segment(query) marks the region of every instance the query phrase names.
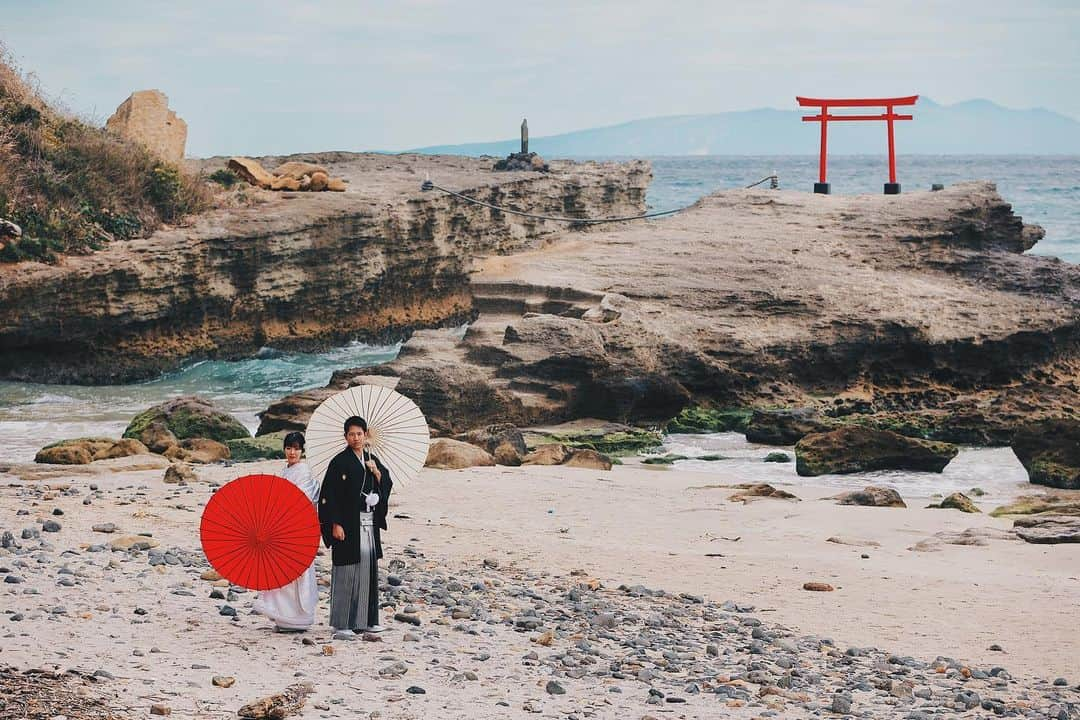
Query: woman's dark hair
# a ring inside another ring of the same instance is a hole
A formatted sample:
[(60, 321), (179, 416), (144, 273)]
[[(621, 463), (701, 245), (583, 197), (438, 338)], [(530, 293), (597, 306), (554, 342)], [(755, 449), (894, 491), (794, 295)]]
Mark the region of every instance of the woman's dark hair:
[(369, 430), (366, 422), (362, 417), (356, 416), (352, 416), (344, 421), (344, 434), (348, 434), (349, 428), (355, 426), (361, 428), (365, 433)]
[(305, 446), (305, 438), (302, 433), (295, 431), (289, 433), (284, 437), (283, 444), (283, 449), (293, 445), (298, 446), (302, 451)]

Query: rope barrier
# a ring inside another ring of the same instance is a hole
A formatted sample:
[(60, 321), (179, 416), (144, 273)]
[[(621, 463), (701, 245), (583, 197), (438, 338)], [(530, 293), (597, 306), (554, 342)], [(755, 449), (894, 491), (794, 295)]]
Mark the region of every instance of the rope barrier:
[[(630, 216), (603, 218), (575, 218), (545, 215), (525, 212), (495, 205), (440, 186), (434, 183), (429, 179), (425, 179), (420, 187), (422, 191), (438, 190), (471, 203), (501, 212), (534, 219), (590, 225), (617, 222), (623, 222), (672, 215), (688, 209), (693, 205), (686, 206), (675, 209)], [(774, 174), (745, 187), (749, 189), (768, 181), (772, 181), (770, 187), (775, 190), (778, 186), (778, 176)]]

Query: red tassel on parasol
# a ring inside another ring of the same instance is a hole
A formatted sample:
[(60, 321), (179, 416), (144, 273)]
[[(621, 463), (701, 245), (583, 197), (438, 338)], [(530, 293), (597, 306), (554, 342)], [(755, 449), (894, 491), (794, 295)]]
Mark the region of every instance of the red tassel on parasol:
[(297, 486), (283, 478), (271, 475), (247, 475), (228, 483), (215, 492), (203, 511), (200, 533), (204, 553), (214, 569), (233, 584), (254, 590), (269, 590), (279, 588), (295, 580), (311, 565), (317, 552), (320, 536), (318, 517), (311, 501)]

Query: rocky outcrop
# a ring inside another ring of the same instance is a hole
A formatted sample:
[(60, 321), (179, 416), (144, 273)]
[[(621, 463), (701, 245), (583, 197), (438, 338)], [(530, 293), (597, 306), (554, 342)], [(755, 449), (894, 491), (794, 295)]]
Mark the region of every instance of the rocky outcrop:
[(437, 469), (461, 469), (479, 466), (494, 466), (495, 462), (491, 454), (485, 450), (470, 443), (444, 438), (439, 438), (432, 441), (428, 450), (425, 466)]
[(816, 476), (826, 474), (846, 474), (888, 469), (939, 472), (958, 454), (958, 448), (952, 444), (910, 438), (888, 431), (851, 426), (827, 432), (807, 435), (795, 445), (797, 474), (801, 476)]
[[(530, 211), (588, 216), (641, 212), (651, 172), (647, 163), (552, 163), (552, 173), (493, 173), (484, 161), (464, 158), (340, 154), (328, 153), (290, 158), (261, 158), (268, 167), (290, 160), (314, 163), (349, 181), (348, 193), (272, 193), (249, 188), (254, 206), (217, 210), (195, 218), (189, 227), (161, 230), (149, 237), (110, 244), (107, 249), (52, 265), (25, 262), (0, 266), (0, 378), (60, 382), (125, 382), (150, 377), (192, 358), (232, 358), (250, 355), (263, 346), (313, 351), (358, 338), (373, 341), (403, 338), (415, 329), (460, 322), (476, 314), (467, 272), (476, 259), (532, 249), (566, 225), (505, 214), (438, 192), (422, 192), (419, 185), (427, 173), (445, 185), (491, 203)], [(190, 163), (192, 170), (221, 168), (222, 158)]]
[(225, 167), (252, 185), (267, 190), (302, 191), (332, 191), (343, 192), (348, 188), (345, 179), (331, 177), (327, 169), (314, 163), (295, 161), (287, 161), (271, 171), (267, 171), (257, 160), (241, 157), (232, 157)]
[(834, 497), (838, 505), (852, 505), (876, 507), (891, 507), (906, 508), (907, 506), (898, 492), (893, 489), (877, 486), (867, 486), (862, 490), (843, 493)]
[(1019, 518), (1014, 521), (1014, 526), (1016, 534), (1027, 542), (1041, 544), (1080, 543), (1080, 517), (1067, 515), (1055, 515), (1041, 514), (1030, 517)]
[(994, 517), (1004, 517), (1045, 514), (1060, 515), (1073, 515), (1080, 516), (1080, 492), (1064, 492), (1060, 494), (1027, 496), (1020, 496), (1008, 505), (1000, 506), (989, 514)]
[(743, 502), (745, 505), (755, 499), (762, 498), (769, 498), (799, 501), (798, 497), (791, 493), (786, 491), (780, 490), (768, 484), (762, 483), (746, 483), (733, 486), (740, 490), (728, 498), (732, 502)]
[(552, 443), (539, 446), (523, 458), (522, 465), (561, 465), (580, 468), (602, 470), (611, 470), (612, 462), (609, 457), (592, 449), (568, 447), (561, 443)]
[(612, 462), (608, 457), (594, 450), (588, 449), (574, 449), (567, 460), (563, 461), (562, 465), (569, 467), (607, 471), (612, 469)]
[(175, 484), (184, 485), (196, 482), (198, 478), (193, 468), (189, 465), (183, 462), (174, 462), (167, 468), (162, 481), (167, 484)]
[(572, 450), (560, 443), (553, 443), (539, 446), (524, 458), (523, 464), (528, 465), (560, 465), (570, 458)]
[(132, 93), (106, 122), (106, 128), (128, 139), (136, 141), (166, 161), (176, 164), (183, 162), (187, 133), (187, 123), (169, 109), (167, 96), (159, 90), (144, 90)]
[(1023, 426), (1012, 438), (1012, 450), (1028, 473), (1030, 482), (1062, 489), (1080, 489), (1080, 419), (1058, 419)]
[(88, 464), (93, 461), (118, 458), (149, 453), (148, 448), (136, 439), (88, 438), (80, 438), (56, 442), (42, 448), (35, 456), (35, 462), (49, 464)]
[(490, 453), (494, 453), (495, 449), (504, 443), (510, 445), (520, 454), (524, 455), (526, 451), (526, 445), (524, 437), (520, 429), (510, 424), (500, 424), (490, 425), (456, 436), (455, 439), (473, 444), (483, 448)]
[(955, 509), (967, 513), (980, 513), (981, 511), (969, 497), (962, 493), (957, 492), (946, 496), (939, 504), (932, 504), (928, 506), (929, 508), (944, 509)]
[(487, 259), (472, 277), (473, 308), (479, 313), (461, 341), (444, 335), (414, 335), (396, 361), (372, 371), (401, 379), (399, 389), (418, 401), (436, 430), (453, 433), (486, 423), (547, 424), (585, 416), (630, 423), (660, 423), (689, 407), (805, 407), (805, 417), (773, 415), (774, 426), (756, 438), (793, 443), (802, 433), (839, 424), (861, 424), (917, 437), (1001, 444), (1027, 419), (1068, 415), (1080, 400), (1080, 269), (1050, 258), (1022, 255), (1041, 231), (1025, 226), (989, 183), (970, 183), (933, 193), (825, 198), (797, 192), (729, 191), (710, 196), (676, 217), (591, 233), (587, 243), (563, 236), (538, 251)]
[(173, 447), (162, 454), (171, 460), (199, 464), (208, 464), (223, 461), (231, 458), (231, 453), (229, 448), (226, 444), (213, 440), (201, 437), (184, 439), (179, 445)]
[[(124, 437), (138, 439), (155, 452), (166, 453), (171, 447), (179, 447), (183, 443), (166, 444), (170, 437), (175, 441), (186, 441), (190, 439), (207, 439), (223, 443), (232, 439), (250, 437), (250, 432), (235, 418), (209, 401), (198, 397), (193, 396), (176, 398), (148, 409), (135, 417), (125, 430)], [(195, 448), (189, 444), (186, 449)]]
[(797, 408), (793, 409), (755, 409), (746, 426), (745, 433), (748, 442), (771, 445), (793, 445), (807, 435), (814, 433), (826, 432), (836, 426), (836, 422), (822, 416), (814, 408)]
[(535, 152), (518, 152), (512, 153), (505, 158), (497, 161), (493, 166), (493, 170), (498, 171), (525, 171), (550, 172), (550, 167), (546, 161)]
[(268, 459), (285, 459), (283, 444), (285, 436), (288, 431), (279, 431), (257, 437), (234, 439), (226, 441), (230, 459), (236, 462), (245, 462)]

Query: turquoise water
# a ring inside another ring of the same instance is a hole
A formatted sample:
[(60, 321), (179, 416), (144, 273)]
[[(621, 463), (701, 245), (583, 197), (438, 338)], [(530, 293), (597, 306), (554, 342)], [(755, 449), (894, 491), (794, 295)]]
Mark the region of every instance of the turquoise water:
[[(196, 394), (208, 397), (233, 413), (252, 430), (259, 424), (255, 414), (280, 397), (303, 388), (325, 385), (333, 370), (385, 362), (395, 358), (400, 345), (377, 347), (355, 343), (323, 354), (289, 354), (266, 350), (254, 358), (236, 362), (212, 361), (196, 363), (151, 382), (121, 386), (87, 387), (0, 383), (0, 438), (8, 460), (28, 462), (42, 445), (61, 439), (91, 435), (118, 436), (134, 415), (152, 405), (178, 395)], [(1048, 235), (1032, 252), (1057, 256), (1072, 262), (1080, 262), (1080, 157), (948, 157), (902, 156), (899, 160), (899, 179), (906, 190), (928, 188), (931, 184), (980, 179), (996, 181), (1003, 196), (1026, 221), (1044, 225)], [(647, 197), (653, 209), (667, 209), (691, 204), (704, 195), (717, 190), (744, 186), (776, 171), (783, 189), (810, 190), (817, 175), (817, 156), (719, 157), (653, 157), (654, 180)], [(839, 156), (830, 159), (829, 179), (835, 193), (881, 192), (886, 173), (884, 157)]]
[(397, 356), (401, 344), (381, 346), (353, 343), (327, 353), (317, 354), (284, 353), (266, 349), (253, 358), (240, 361), (207, 361), (195, 363), (150, 382), (116, 386), (64, 386), (17, 383), (0, 383), (0, 440), (5, 450), (5, 461), (30, 462), (39, 448), (56, 440), (88, 436), (119, 437), (133, 416), (153, 405), (180, 395), (199, 395), (212, 400), (234, 415), (253, 432), (259, 424), (256, 414), (281, 397), (301, 389), (326, 385), (334, 370), (388, 362)]

